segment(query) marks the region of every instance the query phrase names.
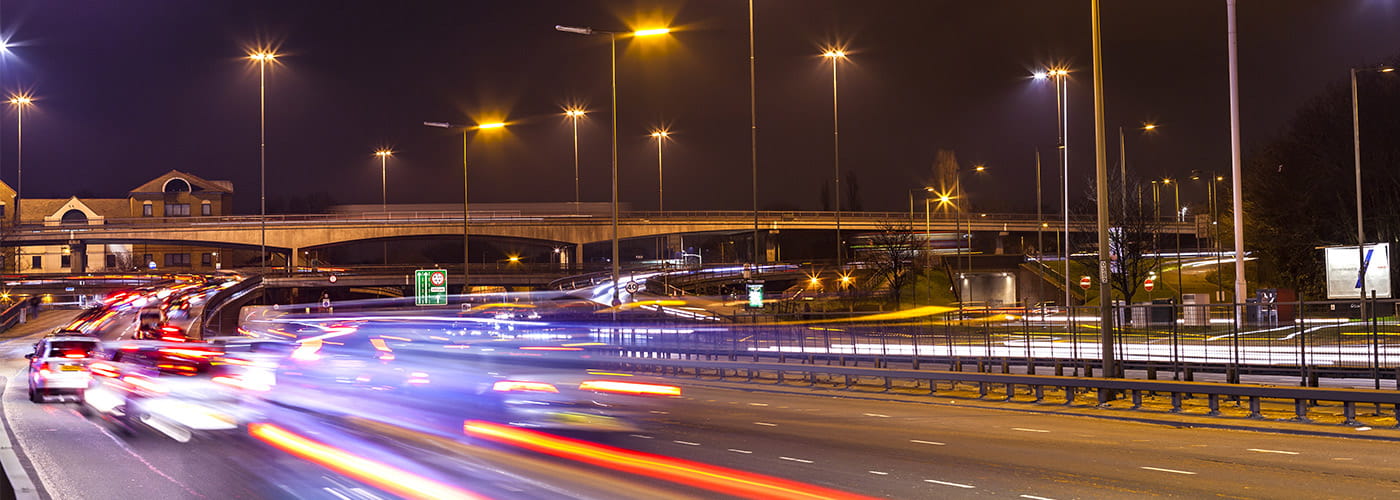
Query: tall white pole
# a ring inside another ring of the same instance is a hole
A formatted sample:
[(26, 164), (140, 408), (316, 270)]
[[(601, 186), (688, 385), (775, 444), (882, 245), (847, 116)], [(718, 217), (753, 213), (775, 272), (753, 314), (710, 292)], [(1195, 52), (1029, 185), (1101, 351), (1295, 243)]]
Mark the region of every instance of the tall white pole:
[(1365, 321), (1365, 301), (1367, 294), (1365, 281), (1366, 267), (1364, 246), (1365, 240), (1363, 222), (1363, 205), (1361, 160), (1359, 130), (1359, 110), (1356, 69), (1352, 67), (1350, 74), (1354, 155), (1356, 204), (1357, 241), (1358, 245), (1358, 275), (1356, 287), (1360, 290), (1361, 308), (1361, 318)]
[(1104, 378), (1111, 378), (1120, 376), (1114, 353), (1114, 332), (1112, 302), (1112, 293), (1110, 285), (1110, 250), (1109, 231), (1110, 227), (1108, 173), (1104, 116), (1102, 55), (1101, 51), (1100, 0), (1093, 0), (1091, 4), (1093, 60), (1095, 144), (1098, 251), (1097, 266), (1098, 273), (1102, 364)]
[(761, 245), (759, 237), (759, 227), (757, 165), (756, 85), (754, 4), (753, 0), (748, 0), (749, 30), (749, 73), (751, 144), (751, 184), (753, 219), (753, 232), (752, 236), (754, 249), (752, 260), (756, 267), (762, 260), (761, 255)]
[(260, 192), (260, 267), (265, 267), (267, 264), (266, 253), (266, 181), (265, 142), (265, 70), (267, 58), (259, 59), (260, 77)]
[(1069, 309), (1072, 305), (1070, 266), (1072, 254), (1069, 235), (1070, 231), (1069, 220), (1069, 192), (1068, 147), (1067, 143), (1068, 129), (1068, 99), (1067, 84), (1064, 80), (1067, 75), (1061, 74), (1056, 77), (1057, 97), (1057, 103), (1060, 113), (1059, 117), (1061, 170), (1063, 219), (1062, 224), (1062, 254), (1064, 269), (1063, 273), (1066, 320), (1067, 329), (1071, 321), (1072, 316)]
[(612, 307), (620, 306), (620, 273), (618, 227), (619, 212), (618, 159), (617, 126), (617, 108), (616, 33), (609, 32), (610, 46), (611, 90), (611, 105), (612, 109), (611, 118), (612, 177), (611, 238), (611, 263)]
[(841, 236), (841, 198), (840, 179), (841, 173), (839, 163), (839, 134), (837, 68), (839, 64), (839, 56), (832, 56), (832, 85), (833, 107), (833, 142), (835, 182), (834, 198), (836, 234), (836, 248), (837, 270), (841, 270), (843, 263), (843, 256)]
[(578, 131), (577, 127), (578, 119), (577, 113), (571, 113), (573, 148), (573, 155), (575, 178), (575, 212), (579, 212), (579, 205), (581, 201), (580, 194), (580, 173), (579, 164)]
[(664, 185), (663, 162), (663, 143), (666, 137), (662, 135), (657, 135), (657, 146), (658, 160), (657, 164), (658, 168), (658, 212), (664, 212)]
[(1245, 253), (1243, 230), (1245, 215), (1243, 210), (1242, 193), (1241, 152), (1239, 122), (1238, 72), (1237, 51), (1236, 0), (1226, 0), (1227, 5), (1230, 114), (1231, 140), (1232, 183), (1233, 234), (1235, 254), (1235, 262), (1234, 299), (1237, 304), (1242, 304), (1246, 298)]

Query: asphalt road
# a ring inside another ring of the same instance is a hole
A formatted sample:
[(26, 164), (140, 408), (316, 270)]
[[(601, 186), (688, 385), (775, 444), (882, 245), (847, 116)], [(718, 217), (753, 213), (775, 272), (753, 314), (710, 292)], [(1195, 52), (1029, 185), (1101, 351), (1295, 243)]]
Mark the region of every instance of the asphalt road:
[[(776, 476), (847, 491), (890, 498), (1142, 498), (1151, 496), (1257, 498), (1392, 498), (1400, 494), (1400, 462), (1396, 442), (1170, 426), (1051, 413), (1053, 408), (1024, 405), (989, 407), (944, 398), (906, 403), (838, 392), (788, 393), (751, 386), (688, 385), (680, 379), (687, 396), (655, 414), (651, 433), (614, 436), (604, 441), (611, 445)], [(73, 312), (48, 312), (13, 333), (27, 337), (0, 342), (0, 374), (5, 375), (2, 414), (30, 474), (47, 498), (266, 498), (270, 497), (373, 498), (387, 495), (315, 466), (281, 456), (241, 439), (197, 440), (184, 445), (155, 435), (121, 436), (101, 422), (81, 417), (70, 403), (31, 404), (25, 397), (24, 358), (34, 337), (55, 327)], [(383, 434), (376, 445), (404, 452), (444, 474), (493, 497), (545, 498), (563, 496), (605, 498), (610, 489), (630, 498), (683, 496), (687, 491), (652, 480), (618, 482), (620, 476), (533, 455), (444, 444), (434, 449), (415, 437), (411, 446), (394, 447), (395, 436)], [(522, 475), (531, 471), (569, 483), (570, 487), (538, 483)]]

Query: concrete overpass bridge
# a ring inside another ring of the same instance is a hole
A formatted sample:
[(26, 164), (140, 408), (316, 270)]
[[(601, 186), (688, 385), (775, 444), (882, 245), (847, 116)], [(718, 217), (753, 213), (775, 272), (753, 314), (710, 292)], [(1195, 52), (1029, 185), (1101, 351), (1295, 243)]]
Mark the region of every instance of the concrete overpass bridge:
[[(0, 235), (0, 246), (77, 245), (108, 243), (170, 244), (257, 248), (265, 243), (271, 252), (286, 254), (293, 267), (302, 251), (353, 242), (429, 236), (460, 236), (463, 232), (463, 212), (391, 212), (336, 214), (189, 217), (109, 219), (78, 224), (49, 223), (8, 227)], [(574, 250), (575, 262), (582, 262), (582, 245), (611, 240), (611, 215), (589, 214), (532, 214), (472, 211), (467, 224), (471, 235), (529, 240)], [(844, 212), (840, 213), (841, 230), (856, 232), (878, 231), (892, 226), (936, 233), (956, 233), (1033, 234), (1040, 228), (1048, 235), (1062, 230), (1063, 224), (1051, 216), (1040, 222), (1033, 216), (1014, 214), (988, 214), (957, 220), (945, 217), (926, 221), (921, 215), (911, 219), (908, 212)], [(666, 212), (626, 212), (619, 215), (618, 238), (628, 239), (704, 233), (742, 233), (754, 229), (754, 211), (670, 211)], [(757, 216), (759, 233), (793, 230), (836, 230), (837, 213), (827, 211), (761, 211)], [(1164, 223), (1164, 232), (1196, 234), (1193, 223)], [(1070, 231), (1094, 231), (1092, 221), (1070, 221)]]

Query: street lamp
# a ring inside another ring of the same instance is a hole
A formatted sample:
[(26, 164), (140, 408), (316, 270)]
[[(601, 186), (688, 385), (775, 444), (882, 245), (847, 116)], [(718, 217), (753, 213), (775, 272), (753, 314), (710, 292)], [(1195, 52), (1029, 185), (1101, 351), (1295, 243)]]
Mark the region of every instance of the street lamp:
[[(1180, 237), (1181, 235), (1179, 224), (1173, 231), (1175, 238), (1176, 251), (1177, 285), (1177, 293), (1184, 299), (1184, 291), (1182, 288), (1182, 261)], [(1180, 182), (1174, 182), (1173, 179), (1167, 178), (1162, 181), (1163, 185), (1172, 187), (1174, 195), (1174, 213), (1173, 222), (1179, 223), (1183, 221), (1181, 215), (1182, 209), (1179, 194)]]
[(656, 140), (657, 146), (658, 189), (658, 212), (664, 212), (664, 197), (663, 156), (663, 144), (668, 138), (670, 134), (667, 130), (659, 129), (654, 131), (649, 135)]
[(1063, 217), (1062, 258), (1064, 263), (1063, 280), (1067, 329), (1072, 316), (1068, 309), (1071, 305), (1070, 262), (1069, 217), (1068, 197), (1069, 193), (1067, 130), (1068, 131), (1067, 101), (1068, 96), (1066, 79), (1069, 73), (1068, 69), (1062, 68), (1048, 68), (1033, 75), (1034, 79), (1041, 80), (1050, 79), (1054, 81), (1056, 92), (1058, 146), (1061, 168)]
[(839, 131), (838, 68), (840, 61), (846, 60), (847, 56), (844, 50), (832, 48), (824, 52), (823, 57), (830, 59), (832, 63), (833, 138), (833, 155), (835, 182), (834, 198), (836, 234), (836, 260), (838, 270), (843, 266), (843, 247), (841, 237), (841, 195), (840, 184)]
[(22, 119), (25, 108), (32, 105), (34, 98), (25, 92), (24, 94), (12, 94), (9, 103), (16, 107), (17, 119), (17, 174), (16, 193), (14, 203), (14, 217), (17, 225), (22, 222), (20, 210), (21, 203), (22, 183)]
[(387, 159), (393, 156), (393, 151), (385, 149), (381, 149), (374, 153), (381, 161), (382, 205), (382, 211), (387, 212)]
[[(1210, 223), (1212, 228), (1213, 250), (1215, 261), (1215, 265), (1217, 284), (1217, 295), (1223, 296), (1223, 278), (1221, 275), (1221, 245), (1219, 232), (1217, 204), (1218, 196), (1217, 189), (1217, 183), (1224, 180), (1224, 176), (1220, 176), (1212, 172), (1207, 186), (1207, 194), (1210, 213)], [(1193, 180), (1200, 180), (1201, 176), (1199, 174), (1191, 176)]]
[(463, 209), (463, 244), (464, 248), (463, 294), (470, 294), (469, 273), (470, 254), (469, 249), (469, 212), (468, 197), (469, 193), (468, 154), (469, 133), (474, 130), (487, 130), (504, 128), (506, 124), (502, 122), (483, 123), (475, 125), (460, 125), (447, 122), (436, 122), (426, 121), (422, 124), (430, 127), (462, 130), (463, 137), (462, 142), (462, 157), (464, 184)]
[(572, 127), (573, 159), (575, 178), (575, 212), (578, 213), (581, 201), (580, 194), (580, 180), (578, 134), (578, 120), (587, 114), (584, 109), (571, 107), (564, 110), (564, 115), (570, 119)]
[(266, 266), (267, 262), (266, 247), (266, 181), (265, 140), (265, 77), (267, 64), (275, 61), (277, 54), (267, 50), (257, 50), (248, 54), (248, 59), (256, 62), (259, 67), (260, 146), (260, 266)]
[(1350, 85), (1352, 101), (1352, 117), (1353, 127), (1356, 206), (1357, 239), (1358, 249), (1358, 273), (1357, 286), (1360, 290), (1361, 316), (1364, 321), (1366, 317), (1365, 310), (1365, 302), (1367, 290), (1365, 280), (1366, 270), (1365, 251), (1365, 239), (1363, 221), (1363, 208), (1361, 160), (1359, 128), (1359, 111), (1357, 81), (1357, 71), (1384, 73), (1394, 72), (1395, 68), (1387, 66), (1369, 68), (1350, 68)]
[[(555, 25), (557, 31), (582, 35), (605, 35), (609, 37), (610, 48), (611, 124), (612, 173), (611, 244), (611, 264), (612, 306), (617, 306), (621, 304), (618, 286), (620, 278), (618, 226), (618, 153), (617, 130), (617, 85), (616, 40), (619, 32), (598, 30), (588, 27)], [(642, 37), (666, 34), (670, 32), (670, 28), (656, 28), (636, 31), (629, 33), (634, 37)]]
[[(1126, 153), (1125, 139), (1123, 127), (1119, 125), (1118, 130), (1120, 153), (1120, 185), (1123, 210), (1126, 215), (1127, 212), (1126, 204), (1127, 198)], [(1144, 122), (1138, 130), (1148, 133), (1156, 132), (1157, 124), (1149, 122)]]

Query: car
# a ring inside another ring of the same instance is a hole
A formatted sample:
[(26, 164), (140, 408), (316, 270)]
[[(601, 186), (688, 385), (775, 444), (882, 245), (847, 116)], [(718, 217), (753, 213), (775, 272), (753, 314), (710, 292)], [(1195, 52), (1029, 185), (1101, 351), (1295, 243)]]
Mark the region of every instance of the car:
[(105, 344), (89, 365), (92, 380), (82, 395), (83, 413), (104, 419), (125, 434), (132, 435), (144, 428), (152, 429), (177, 441), (186, 442), (197, 434), (236, 432), (256, 416), (256, 412), (244, 404), (247, 387), (232, 376), (222, 381), (215, 363), (224, 355), (221, 348), (205, 344), (163, 341), (126, 341)]
[(42, 403), (49, 395), (71, 395), (81, 399), (84, 390), (88, 387), (90, 378), (87, 364), (100, 344), (99, 340), (93, 337), (71, 334), (71, 332), (61, 332), (64, 334), (44, 337), (35, 344), (34, 352), (26, 355), (29, 360), (28, 381), (28, 395), (31, 402)]

